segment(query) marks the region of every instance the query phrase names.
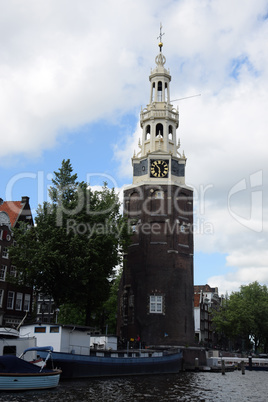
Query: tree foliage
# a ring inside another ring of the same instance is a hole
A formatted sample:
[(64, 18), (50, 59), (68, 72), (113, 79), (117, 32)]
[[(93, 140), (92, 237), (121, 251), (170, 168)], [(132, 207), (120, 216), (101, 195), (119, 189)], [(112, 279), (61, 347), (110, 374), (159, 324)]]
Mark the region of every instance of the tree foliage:
[(117, 194), (105, 184), (101, 191), (93, 191), (86, 183), (77, 181), (77, 174), (71, 174), (73, 170), (69, 160), (63, 160), (62, 165), (52, 181), (53, 185), (49, 192), (52, 202), (43, 204), (39, 207), (35, 221), (35, 226), (28, 230), (22, 225), (15, 233), (17, 244), (11, 251), (11, 256), (18, 270), (18, 280), (22, 283), (32, 284), (38, 291), (53, 297), (56, 306), (63, 304), (71, 304), (86, 312), (85, 324), (91, 325), (93, 316), (108, 298), (111, 284), (110, 278), (114, 275), (114, 268), (120, 264), (123, 252), (129, 240), (128, 228), (126, 222), (120, 213), (120, 203)]
[(104, 302), (103, 310), (105, 318), (105, 322), (109, 333), (116, 333), (117, 314), (118, 300), (118, 293), (120, 281), (122, 274), (122, 268), (121, 268), (112, 282), (110, 290), (110, 294), (109, 297), (105, 303)]
[(267, 349), (268, 333), (268, 291), (265, 285), (261, 286), (258, 282), (254, 282), (248, 285), (240, 287), (240, 291), (232, 293), (229, 298), (224, 299), (222, 305), (218, 311), (213, 312), (213, 318), (212, 320), (216, 330), (218, 333), (233, 341), (239, 337), (244, 341), (245, 347), (250, 348), (250, 343), (253, 342), (256, 350), (257, 350), (261, 347), (265, 350)]

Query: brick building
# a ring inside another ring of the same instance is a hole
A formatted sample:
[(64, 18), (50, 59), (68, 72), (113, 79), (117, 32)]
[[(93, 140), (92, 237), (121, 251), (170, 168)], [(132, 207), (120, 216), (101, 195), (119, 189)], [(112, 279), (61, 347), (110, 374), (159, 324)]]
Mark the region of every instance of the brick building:
[(195, 341), (198, 343), (208, 347), (213, 347), (217, 343), (217, 339), (212, 325), (212, 317), (211, 313), (213, 309), (220, 305), (221, 299), (218, 294), (218, 287), (212, 288), (207, 284), (205, 285), (198, 285), (194, 286), (194, 307), (195, 329)]
[(13, 236), (13, 228), (17, 227), (22, 222), (26, 222), (29, 226), (33, 225), (33, 220), (28, 197), (23, 196), (21, 201), (4, 201), (0, 198), (0, 326), (10, 327), (11, 326), (16, 326), (20, 323), (26, 312), (30, 312), (32, 304), (32, 289), (28, 287), (15, 285), (11, 279), (16, 276), (16, 268), (9, 257), (9, 247), (14, 244), (15, 240)]

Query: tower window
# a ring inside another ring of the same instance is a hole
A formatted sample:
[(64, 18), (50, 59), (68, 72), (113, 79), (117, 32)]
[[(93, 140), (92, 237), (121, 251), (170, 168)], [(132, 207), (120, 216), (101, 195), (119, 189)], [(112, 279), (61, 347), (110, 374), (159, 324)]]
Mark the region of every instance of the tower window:
[(173, 129), (172, 125), (169, 125), (168, 131), (169, 129), (169, 135), (168, 133), (169, 140), (173, 140)]
[(167, 87), (167, 83), (165, 83), (165, 101), (168, 101), (168, 96)]
[(151, 139), (150, 138), (151, 129), (150, 125), (147, 125), (146, 127), (146, 131), (145, 140)]
[(164, 199), (164, 191), (158, 190), (154, 192), (154, 197), (157, 199)]
[(152, 88), (152, 99), (151, 100), (152, 102), (155, 101), (155, 83), (153, 83)]
[(160, 80), (158, 83), (157, 101), (160, 102), (162, 101), (162, 83)]
[(156, 137), (160, 135), (162, 138), (163, 136), (163, 125), (160, 123), (159, 122), (156, 126)]
[(150, 313), (156, 313), (161, 314), (163, 310), (163, 296), (157, 296), (154, 295), (150, 296)]

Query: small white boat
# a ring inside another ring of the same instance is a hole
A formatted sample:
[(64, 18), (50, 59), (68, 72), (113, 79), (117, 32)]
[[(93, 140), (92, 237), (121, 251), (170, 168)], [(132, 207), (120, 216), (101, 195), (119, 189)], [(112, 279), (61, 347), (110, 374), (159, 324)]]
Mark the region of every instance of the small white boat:
[[(60, 379), (61, 370), (47, 369), (34, 364), (23, 359), (23, 356), (19, 357), (11, 355), (6, 355), (4, 356), (0, 356), (0, 391), (16, 391), (44, 389), (53, 388), (57, 387)], [(23, 355), (28, 351), (48, 351), (47, 359), (53, 350), (53, 347), (45, 347), (39, 348), (28, 348), (23, 354)]]

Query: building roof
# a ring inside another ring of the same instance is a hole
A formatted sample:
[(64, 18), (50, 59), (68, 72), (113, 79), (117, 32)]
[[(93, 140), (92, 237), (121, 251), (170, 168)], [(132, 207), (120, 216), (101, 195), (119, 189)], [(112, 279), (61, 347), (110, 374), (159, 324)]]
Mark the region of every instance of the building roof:
[(194, 288), (194, 293), (198, 293), (205, 292), (209, 293), (210, 292), (214, 293), (218, 293), (218, 288), (216, 287), (217, 288), (212, 288), (207, 284), (205, 285), (195, 285)]
[(7, 201), (0, 203), (0, 211), (5, 212), (8, 214), (10, 220), (11, 226), (11, 227), (15, 227), (15, 226), (19, 219), (22, 214), (23, 211), (29, 215), (31, 215), (31, 211), (28, 203), (29, 201), (29, 197), (22, 197), (21, 201)]

